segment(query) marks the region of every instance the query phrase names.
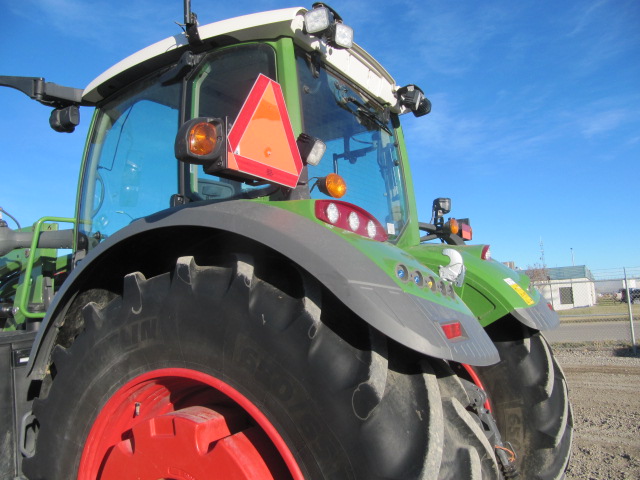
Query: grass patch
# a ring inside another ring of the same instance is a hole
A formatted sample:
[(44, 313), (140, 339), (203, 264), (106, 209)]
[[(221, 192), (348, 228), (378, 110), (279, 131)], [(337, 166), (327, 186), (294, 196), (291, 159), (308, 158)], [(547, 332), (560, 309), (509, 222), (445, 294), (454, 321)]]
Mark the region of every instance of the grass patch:
[[(589, 307), (579, 307), (571, 309), (557, 311), (560, 316), (577, 315), (602, 315), (619, 314), (623, 316), (628, 316), (628, 308), (627, 304), (618, 303), (617, 304), (611, 303), (599, 304)], [(635, 318), (640, 314), (640, 306), (636, 305), (632, 305), (632, 310)]]

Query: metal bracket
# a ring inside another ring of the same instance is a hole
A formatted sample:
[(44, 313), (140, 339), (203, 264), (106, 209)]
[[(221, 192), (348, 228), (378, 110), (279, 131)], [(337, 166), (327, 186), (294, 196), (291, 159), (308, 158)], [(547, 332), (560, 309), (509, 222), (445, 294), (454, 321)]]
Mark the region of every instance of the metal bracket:
[(492, 413), (484, 407), (487, 400), (487, 396), (486, 392), (473, 383), (461, 378), (462, 383), (470, 400), (469, 408), (477, 415), (482, 424), (483, 429), (488, 439), (494, 447), (496, 457), (501, 465), (504, 476), (507, 479), (515, 478), (518, 474), (517, 468), (515, 464), (516, 456), (513, 446), (508, 442), (503, 441)]
[(61, 86), (51, 82), (45, 82), (44, 78), (40, 77), (0, 76), (0, 86), (4, 86), (16, 89), (33, 99), (47, 106), (52, 106), (56, 108), (61, 108), (73, 105), (81, 105), (83, 90), (75, 88)]

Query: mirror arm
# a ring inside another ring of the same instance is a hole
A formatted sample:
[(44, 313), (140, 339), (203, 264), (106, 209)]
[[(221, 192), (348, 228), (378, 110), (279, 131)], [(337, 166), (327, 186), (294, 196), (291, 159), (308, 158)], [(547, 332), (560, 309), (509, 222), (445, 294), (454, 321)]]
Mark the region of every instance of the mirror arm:
[(75, 105), (81, 105), (83, 90), (75, 88), (61, 86), (51, 82), (45, 82), (44, 78), (40, 77), (0, 76), (0, 86), (10, 87), (20, 91), (28, 96), (44, 105), (59, 108)]

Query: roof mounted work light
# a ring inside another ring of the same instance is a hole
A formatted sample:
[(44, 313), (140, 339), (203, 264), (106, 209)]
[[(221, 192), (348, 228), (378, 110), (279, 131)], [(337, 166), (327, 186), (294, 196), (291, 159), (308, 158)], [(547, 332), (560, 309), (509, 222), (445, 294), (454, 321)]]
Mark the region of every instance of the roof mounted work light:
[(332, 8), (322, 2), (317, 2), (312, 5), (312, 10), (308, 11), (304, 14), (304, 18), (305, 32), (312, 35), (323, 38), (329, 43), (336, 47), (350, 49), (353, 45), (353, 29), (343, 23), (342, 18)]

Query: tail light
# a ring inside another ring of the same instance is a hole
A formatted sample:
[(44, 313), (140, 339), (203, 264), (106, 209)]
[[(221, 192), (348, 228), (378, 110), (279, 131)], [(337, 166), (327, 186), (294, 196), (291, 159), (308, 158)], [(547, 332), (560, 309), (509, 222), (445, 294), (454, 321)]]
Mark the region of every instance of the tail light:
[(460, 222), (460, 231), (459, 236), (464, 240), (468, 241), (472, 240), (473, 235), (472, 234), (472, 228), (469, 224)]
[(355, 205), (346, 202), (327, 200), (317, 200), (315, 204), (315, 214), (318, 219), (324, 222), (350, 232), (379, 241), (386, 241), (388, 237), (381, 224), (373, 216), (363, 209)]
[(451, 234), (460, 236), (462, 239), (467, 241), (472, 240), (472, 229), (469, 223), (469, 219), (460, 219), (450, 218), (444, 225), (444, 230)]
[(448, 229), (451, 234), (457, 235), (459, 232), (460, 227), (458, 221), (454, 218), (450, 218), (447, 223)]

